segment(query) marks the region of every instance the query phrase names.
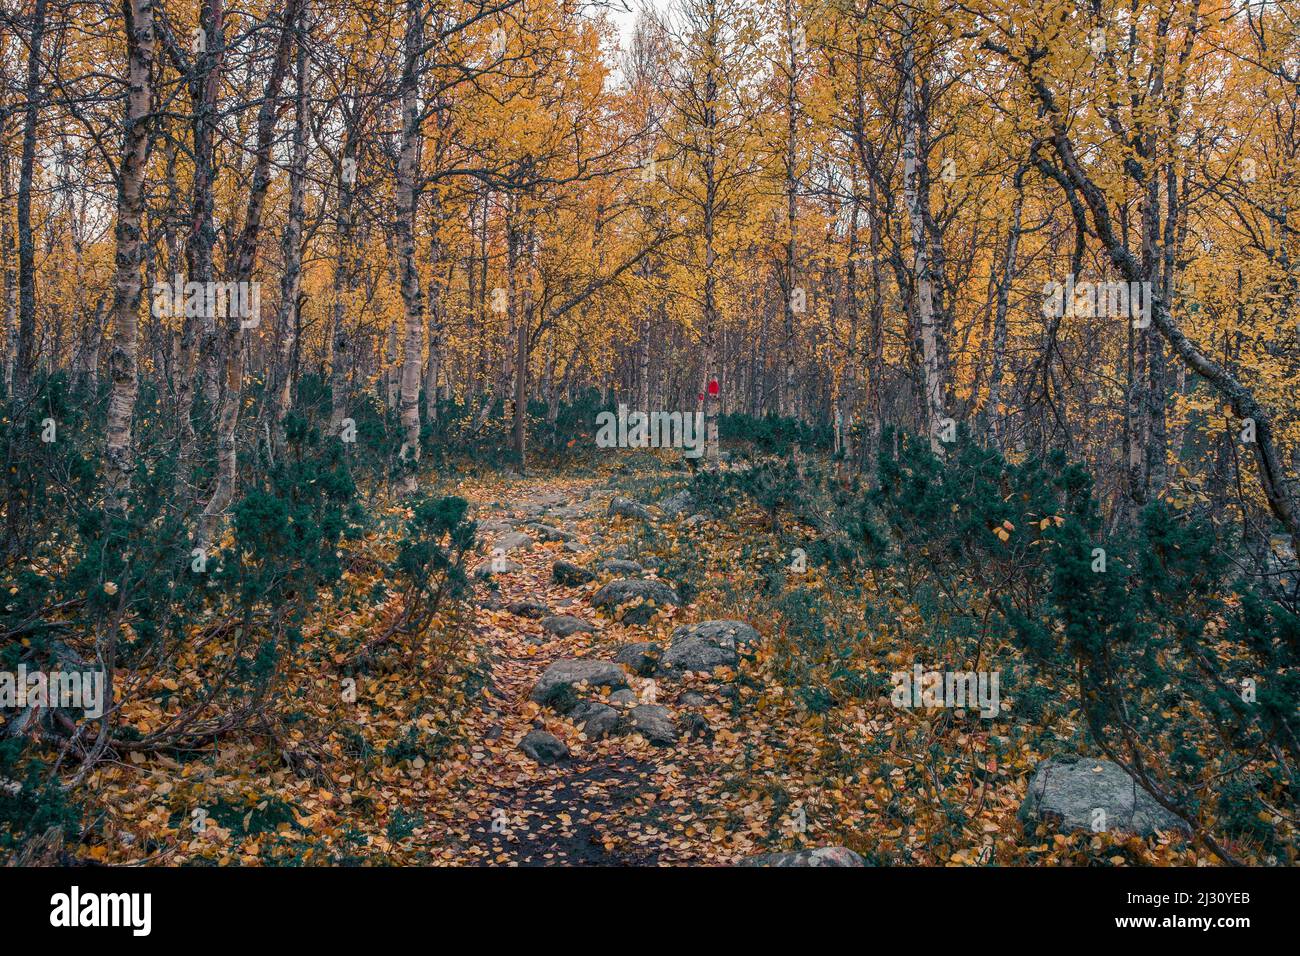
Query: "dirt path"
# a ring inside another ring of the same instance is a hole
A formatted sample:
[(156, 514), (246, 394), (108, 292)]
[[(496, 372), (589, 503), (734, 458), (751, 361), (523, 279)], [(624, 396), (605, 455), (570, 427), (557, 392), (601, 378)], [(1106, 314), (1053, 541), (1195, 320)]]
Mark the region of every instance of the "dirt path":
[[(457, 803), (447, 838), (458, 862), (515, 865), (579, 864), (594, 865), (643, 865), (699, 859), (698, 848), (687, 848), (663, 819), (675, 809), (663, 796), (675, 790), (685, 751), (702, 744), (683, 735), (676, 746), (655, 746), (633, 732), (591, 740), (571, 721), (528, 700), (530, 692), (550, 663), (567, 658), (611, 661), (622, 644), (656, 639), (665, 644), (672, 618), (642, 628), (602, 619), (589, 601), (592, 591), (612, 575), (575, 588), (554, 582), (553, 562), (563, 559), (593, 567), (614, 548), (605, 516), (609, 493), (593, 493), (593, 482), (558, 485), (480, 506), (476, 517), (486, 528), (480, 535), (489, 549), (514, 527), (533, 538), (531, 547), (509, 550), (504, 557), (521, 568), (493, 575), (496, 591), (479, 586), (476, 624), (492, 673), (485, 704), (473, 708), (463, 731), (473, 745), (470, 768), (459, 778), (449, 798)], [(570, 756), (546, 767), (520, 750), (518, 743), (534, 729), (544, 730), (565, 743)], [(537, 605), (532, 614), (572, 615), (593, 627), (562, 638), (546, 632), (539, 617), (524, 616), (510, 609), (522, 602)], [(671, 704), (681, 690), (628, 674), (628, 682), (638, 701)], [(571, 549), (562, 541), (547, 541), (525, 522), (536, 519), (573, 537)]]

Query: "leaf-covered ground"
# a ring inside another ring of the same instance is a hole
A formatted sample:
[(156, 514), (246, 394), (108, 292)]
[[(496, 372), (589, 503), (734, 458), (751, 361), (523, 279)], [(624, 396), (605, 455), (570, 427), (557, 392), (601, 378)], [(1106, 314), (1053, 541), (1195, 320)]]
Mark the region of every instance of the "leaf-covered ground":
[[(88, 782), (97, 839), (88, 856), (99, 861), (242, 865), (405, 864), (483, 865), (608, 864), (724, 864), (770, 850), (843, 844), (880, 864), (1209, 863), (1208, 855), (1184, 843), (1104, 834), (1067, 836), (1027, 832), (1015, 816), (1040, 753), (1042, 734), (952, 711), (900, 711), (880, 692), (842, 693), (842, 673), (905, 669), (917, 658), (919, 615), (902, 601), (891, 608), (894, 625), (845, 652), (811, 651), (791, 638), (787, 624), (760, 596), (762, 571), (784, 557), (765, 545), (767, 522), (758, 514), (687, 524), (679, 518), (652, 522), (606, 517), (611, 479), (549, 477), (461, 481), (438, 490), (470, 499), (474, 518), (491, 523), (478, 563), (506, 525), (536, 518), (574, 537), (508, 553), (523, 569), (493, 576), (461, 607), (446, 606), (423, 635), (399, 637), (359, 655), (401, 610), (383, 575), (406, 510), (394, 506), (370, 537), (346, 545), (350, 564), (341, 601), (323, 601), (297, 655), (273, 728), (191, 755), (140, 755), (98, 767)], [(570, 720), (527, 699), (548, 664), (569, 657), (610, 661), (625, 643), (653, 640), (666, 647), (673, 626), (713, 619), (748, 620), (763, 637), (737, 670), (650, 680), (628, 675), (637, 699), (664, 705), (695, 729), (672, 746), (657, 746), (632, 732), (589, 741)], [(698, 592), (686, 606), (662, 608), (649, 625), (630, 625), (599, 614), (588, 600), (610, 573), (577, 587), (554, 583), (551, 567), (559, 558), (587, 566), (615, 556), (632, 557), (676, 586), (689, 576)], [(525, 601), (588, 621), (595, 630), (558, 638), (508, 606)], [(813, 571), (799, 585), (819, 596), (815, 613), (848, 621), (862, 612)], [(570, 759), (542, 767), (518, 748), (523, 736), (540, 727), (567, 743)], [(162, 686), (124, 718), (143, 729), (164, 718), (168, 687)], [(660, 473), (636, 488), (648, 501), (682, 478)]]

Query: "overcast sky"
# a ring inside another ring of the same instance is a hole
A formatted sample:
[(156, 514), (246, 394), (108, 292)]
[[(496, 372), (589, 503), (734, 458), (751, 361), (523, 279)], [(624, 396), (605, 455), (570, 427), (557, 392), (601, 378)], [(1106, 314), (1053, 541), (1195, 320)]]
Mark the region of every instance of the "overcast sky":
[(631, 34), (637, 11), (643, 6), (647, 4), (655, 9), (662, 10), (667, 8), (670, 0), (608, 0), (611, 19), (619, 28), (622, 39), (622, 44), (625, 49)]

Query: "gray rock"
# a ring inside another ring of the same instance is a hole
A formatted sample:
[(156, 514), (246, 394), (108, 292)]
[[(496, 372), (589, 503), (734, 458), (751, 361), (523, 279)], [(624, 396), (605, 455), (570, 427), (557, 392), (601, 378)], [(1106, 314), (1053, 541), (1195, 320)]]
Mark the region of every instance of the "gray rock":
[(619, 665), (604, 661), (568, 658), (556, 661), (548, 667), (530, 693), (530, 699), (540, 704), (554, 706), (562, 711), (572, 707), (576, 701), (576, 688), (584, 683), (590, 687), (605, 687), (615, 690), (627, 687), (626, 675)]
[(684, 523), (686, 527), (695, 528), (707, 523), (708, 519), (706, 515), (697, 513), (687, 518)]
[(671, 640), (675, 643), (690, 637), (702, 637), (715, 641), (729, 640), (737, 646), (741, 647), (760, 640), (761, 636), (756, 629), (744, 621), (736, 620), (710, 620), (691, 625), (681, 625), (674, 629)]
[(634, 691), (630, 689), (621, 689), (615, 691), (609, 695), (608, 700), (611, 704), (621, 707), (626, 707), (635, 705), (638, 701), (638, 697)]
[(1118, 765), (1108, 760), (1071, 756), (1050, 758), (1039, 764), (1030, 782), (1026, 799), (1020, 808), (1020, 818), (1029, 825), (1044, 820), (1063, 832), (1096, 830), (1150, 835), (1157, 830), (1178, 830), (1189, 832), (1187, 824), (1162, 807)]
[(710, 740), (714, 737), (713, 730), (707, 719), (701, 714), (694, 712), (689, 712), (682, 716), (681, 724), (684, 735), (689, 739), (698, 739)]
[(506, 559), (500, 563), (498, 570), (494, 571), (492, 567), (492, 560), (485, 561), (478, 565), (474, 572), (475, 576), (481, 578), (488, 578), (494, 574), (509, 573), (517, 572), (522, 569), (522, 565), (512, 560)]
[(528, 756), (540, 765), (549, 765), (569, 757), (569, 751), (565, 743), (546, 731), (536, 729), (529, 732), (519, 744), (519, 748)]
[(628, 666), (639, 676), (648, 677), (654, 673), (662, 656), (662, 648), (656, 642), (640, 642), (622, 646), (615, 656), (615, 661)]
[(601, 739), (615, 732), (619, 724), (619, 714), (616, 709), (606, 704), (592, 701), (579, 701), (569, 715), (575, 724), (581, 725), (583, 732), (589, 740)]
[(666, 672), (711, 672), (718, 667), (737, 667), (739, 660), (734, 643), (716, 643), (701, 637), (691, 637), (673, 644), (664, 656), (661, 667)]
[(621, 516), (648, 521), (653, 520), (653, 515), (645, 506), (629, 498), (617, 496), (611, 500), (607, 513), (608, 516)]
[(526, 526), (539, 540), (547, 542), (568, 542), (576, 539), (576, 535), (555, 527), (538, 522), (530, 522)]
[(669, 517), (676, 517), (694, 510), (695, 502), (689, 491), (683, 489), (662, 500), (658, 504), (663, 513)]
[(580, 618), (570, 615), (555, 615), (542, 620), (541, 625), (544, 630), (559, 637), (566, 637), (579, 632), (595, 632), (595, 627)]
[(562, 507), (566, 505), (568, 501), (567, 497), (563, 494), (559, 492), (552, 492), (543, 494), (533, 497), (524, 503), (526, 507), (539, 508), (551, 508)]
[(477, 533), (482, 537), (499, 535), (509, 533), (514, 530), (513, 524), (509, 520), (495, 519), (489, 519), (489, 520), (477, 522), (476, 529)]
[(865, 863), (858, 853), (843, 847), (824, 847), (815, 849), (763, 854), (747, 858), (739, 864), (746, 867), (864, 867)]
[(641, 704), (632, 708), (628, 714), (628, 725), (631, 730), (640, 734), (651, 743), (660, 746), (669, 746), (677, 742), (678, 732), (673, 714), (666, 707), (652, 704)]
[(553, 578), (556, 583), (567, 586), (578, 586), (594, 580), (595, 576), (592, 572), (576, 564), (562, 560), (557, 560), (553, 566)]
[(626, 608), (622, 613), (622, 620), (632, 625), (643, 625), (649, 622), (657, 611), (667, 606), (680, 604), (680, 599), (674, 590), (661, 582), (652, 580), (625, 579), (611, 582), (597, 591), (592, 598), (593, 605), (617, 616), (620, 608)]
[(562, 547), (565, 552), (575, 554), (585, 553), (586, 549), (582, 544), (572, 541), (566, 541)]
[(679, 699), (679, 705), (686, 707), (697, 707), (707, 705), (707, 698), (703, 695), (694, 691), (687, 691), (682, 693)]
[(662, 667), (665, 671), (694, 671), (709, 672), (719, 666), (736, 667), (739, 662), (738, 648), (760, 639), (758, 632), (745, 622), (733, 620), (719, 620), (679, 626), (672, 633), (671, 646), (663, 658)]
[(613, 559), (598, 563), (597, 570), (604, 573), (609, 573), (622, 578), (634, 577), (644, 573), (644, 569), (641, 564), (631, 560)]
[(531, 550), (534, 541), (526, 533), (514, 531), (501, 536), (495, 542), (493, 547), (508, 552), (515, 550)]
[(548, 609), (543, 605), (535, 602), (527, 601), (516, 601), (507, 605), (507, 609), (514, 615), (532, 619), (539, 619), (545, 617), (548, 613)]
[(584, 509), (576, 506), (563, 506), (548, 509), (547, 513), (551, 518), (561, 520), (571, 520), (581, 518), (584, 513)]

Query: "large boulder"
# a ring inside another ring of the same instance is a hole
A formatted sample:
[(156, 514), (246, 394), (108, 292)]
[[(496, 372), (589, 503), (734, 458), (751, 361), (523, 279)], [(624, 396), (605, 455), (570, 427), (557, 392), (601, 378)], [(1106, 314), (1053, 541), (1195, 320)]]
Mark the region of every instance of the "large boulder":
[(629, 711), (627, 717), (628, 726), (631, 731), (641, 734), (647, 741), (658, 746), (670, 746), (678, 741), (678, 731), (674, 716), (666, 707), (652, 704), (640, 704)]
[(592, 605), (605, 610), (615, 617), (621, 616), (627, 624), (643, 625), (649, 622), (656, 612), (667, 606), (680, 604), (680, 599), (676, 592), (661, 582), (652, 580), (625, 579), (609, 582), (592, 596)]
[(760, 636), (752, 626), (739, 620), (716, 620), (680, 626), (672, 632), (670, 649), (664, 655), (661, 666), (666, 671), (693, 671), (708, 672), (719, 666), (735, 667), (739, 661), (738, 648), (758, 640)]
[(795, 851), (770, 853), (754, 856), (741, 861), (740, 865), (746, 867), (864, 867), (865, 863), (858, 853), (843, 847), (824, 847)]
[(653, 520), (653, 516), (649, 509), (632, 499), (621, 496), (616, 496), (610, 502), (607, 513), (608, 516), (622, 516), (647, 521)]
[(1149, 835), (1158, 830), (1178, 830), (1189, 832), (1187, 824), (1161, 806), (1118, 765), (1110, 760), (1067, 756), (1050, 758), (1039, 764), (1030, 782), (1026, 798), (1020, 809), (1020, 817), (1025, 823), (1048, 822), (1062, 832), (1087, 831), (1108, 831)]
[(604, 661), (568, 658), (556, 661), (548, 667), (530, 693), (530, 699), (540, 704), (553, 706), (565, 712), (576, 703), (578, 687), (584, 684), (593, 688), (604, 687), (614, 690), (627, 687), (626, 674), (619, 665)]
[(565, 759), (569, 756), (569, 751), (565, 743), (546, 731), (535, 729), (525, 736), (518, 747), (528, 756), (536, 762), (544, 766)]

